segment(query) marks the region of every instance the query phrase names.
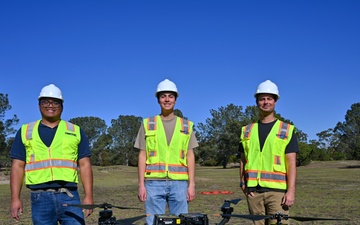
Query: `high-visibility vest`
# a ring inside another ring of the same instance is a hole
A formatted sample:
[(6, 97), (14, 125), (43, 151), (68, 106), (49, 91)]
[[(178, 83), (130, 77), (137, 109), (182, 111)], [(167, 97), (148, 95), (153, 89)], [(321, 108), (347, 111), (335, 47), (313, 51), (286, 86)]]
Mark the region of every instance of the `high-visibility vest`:
[(277, 120), (272, 128), (265, 141), (262, 151), (260, 151), (260, 144), (258, 132), (258, 123), (254, 123), (243, 127), (240, 139), (244, 148), (245, 160), (246, 160), (245, 169), (245, 177), (248, 187), (255, 187), (259, 185), (262, 187), (286, 190), (287, 186), (285, 152), (286, 148), (292, 137), (294, 126), (284, 122)]
[(187, 155), (190, 137), (193, 131), (193, 122), (179, 117), (176, 118), (176, 123), (170, 145), (167, 144), (167, 140), (163, 124), (160, 116), (154, 116), (143, 120), (146, 139), (146, 152), (147, 156), (146, 163), (145, 178), (165, 178), (167, 177), (174, 180), (188, 180)]
[(80, 129), (77, 125), (61, 120), (59, 124), (53, 140), (49, 148), (42, 141), (39, 135), (38, 128), (41, 120), (38, 121), (22, 125), (21, 132), (22, 141), (26, 150), (26, 163), (25, 168), (26, 184), (29, 185), (39, 184), (51, 181), (55, 181), (59, 180), (64, 181), (78, 183), (77, 163), (78, 155), (78, 145), (80, 142)]

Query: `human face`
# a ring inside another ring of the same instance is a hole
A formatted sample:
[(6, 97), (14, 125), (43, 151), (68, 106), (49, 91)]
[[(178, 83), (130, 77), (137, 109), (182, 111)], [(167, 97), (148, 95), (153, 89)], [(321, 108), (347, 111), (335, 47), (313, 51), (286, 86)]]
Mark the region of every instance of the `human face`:
[(174, 93), (170, 92), (164, 92), (159, 95), (158, 102), (160, 105), (161, 109), (165, 111), (169, 111), (173, 110), (174, 107), (176, 102), (176, 98)]
[(275, 100), (273, 95), (269, 94), (260, 94), (257, 98), (257, 105), (261, 112), (268, 113), (270, 113), (274, 111), (276, 103), (276, 100)]
[(62, 101), (58, 99), (54, 98), (42, 98), (39, 103), (39, 106), (43, 119), (46, 119), (51, 121), (55, 120), (59, 120), (62, 112)]

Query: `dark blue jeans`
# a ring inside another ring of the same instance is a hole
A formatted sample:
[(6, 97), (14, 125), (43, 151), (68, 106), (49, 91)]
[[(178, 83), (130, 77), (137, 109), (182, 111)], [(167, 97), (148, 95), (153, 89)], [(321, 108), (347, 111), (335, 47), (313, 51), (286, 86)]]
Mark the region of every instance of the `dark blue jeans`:
[(67, 206), (63, 206), (63, 204), (81, 204), (79, 194), (77, 190), (68, 190), (68, 193), (64, 192), (54, 191), (30, 191), (31, 198), (32, 220), (34, 225), (57, 225), (59, 221), (63, 225), (85, 225), (84, 215), (81, 207)]

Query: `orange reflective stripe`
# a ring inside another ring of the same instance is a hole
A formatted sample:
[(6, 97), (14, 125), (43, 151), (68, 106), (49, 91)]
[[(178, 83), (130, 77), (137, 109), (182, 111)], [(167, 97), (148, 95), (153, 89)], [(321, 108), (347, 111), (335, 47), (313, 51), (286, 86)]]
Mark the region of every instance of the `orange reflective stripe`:
[(250, 138), (251, 132), (252, 129), (255, 123), (251, 124), (250, 124), (246, 126), (244, 133), (244, 138)]
[(181, 128), (181, 132), (185, 134), (189, 134), (190, 132), (190, 124), (188, 120), (181, 118), (180, 117)]
[(157, 163), (159, 164), (150, 164), (146, 165), (146, 171), (144, 172), (158, 173), (162, 173), (166, 172), (166, 165), (162, 163)]
[(185, 158), (185, 150), (181, 150), (180, 153), (180, 158), (183, 159)]
[(285, 173), (271, 172), (266, 172), (262, 171), (260, 175), (260, 179), (263, 181), (270, 182), (275, 182), (286, 183), (286, 175)]
[(156, 151), (149, 151), (149, 154), (148, 155), (152, 157), (154, 157), (158, 154), (157, 153)]
[(281, 121), (280, 123), (279, 130), (277, 136), (278, 137), (281, 139), (282, 139), (286, 140), (288, 137), (289, 132), (290, 128), (290, 124), (286, 123)]
[(156, 123), (157, 117), (155, 116), (153, 117), (149, 117), (148, 119), (147, 128), (148, 130), (152, 130), (155, 131), (157, 127), (156, 128)]
[(26, 135), (26, 140), (27, 140), (31, 139), (33, 130), (34, 127), (36, 122), (30, 122), (32, 123), (28, 123), (26, 127), (26, 133), (25, 137)]
[(66, 129), (70, 131), (75, 132), (75, 125), (71, 123), (67, 122), (66, 123)]
[(188, 174), (188, 168), (185, 166), (183, 166), (175, 164), (168, 164), (168, 171), (169, 173), (178, 174)]
[(281, 163), (280, 156), (275, 155), (274, 158), (274, 164), (277, 165), (281, 165)]

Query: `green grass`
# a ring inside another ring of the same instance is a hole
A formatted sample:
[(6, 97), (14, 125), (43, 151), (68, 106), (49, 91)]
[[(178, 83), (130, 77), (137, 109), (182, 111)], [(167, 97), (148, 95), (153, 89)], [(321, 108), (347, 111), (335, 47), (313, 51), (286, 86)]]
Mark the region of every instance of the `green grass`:
[[(291, 216), (312, 217), (341, 218), (351, 219), (349, 221), (330, 221), (298, 222), (294, 220), (290, 220), (292, 224), (327, 224), (331, 225), (340, 224), (360, 224), (360, 215), (359, 211), (360, 203), (360, 161), (334, 161), (330, 162), (314, 162), (307, 166), (298, 168), (298, 173), (296, 199), (296, 203), (291, 209)], [(198, 212), (207, 214), (211, 225), (213, 225), (221, 221), (222, 218), (214, 215), (221, 213), (220, 208), (226, 199), (230, 200), (238, 198), (243, 199), (237, 204), (232, 206), (234, 210), (233, 214), (248, 214), (246, 201), (242, 192), (239, 187), (238, 168), (233, 168), (223, 169), (219, 167), (197, 167), (196, 174), (196, 185), (197, 197), (189, 206), (189, 212), (194, 213)], [(94, 199), (96, 204), (107, 202), (116, 206), (143, 208), (143, 204), (137, 199), (137, 168), (121, 166), (113, 166), (111, 167), (94, 167)], [(0, 201), (4, 204), (0, 209), (0, 224), (31, 224), (31, 217), (29, 195), (29, 191), (23, 186), (22, 196), (24, 211), (20, 222), (16, 223), (11, 217), (10, 212), (10, 191), (9, 184), (0, 184)], [(113, 214), (117, 219), (121, 219), (145, 214), (142, 210), (125, 210), (113, 208)], [(225, 195), (204, 195), (198, 193), (204, 191), (212, 191), (215, 190), (225, 190), (233, 192), (233, 194)], [(232, 218), (228, 224), (239, 225), (252, 225), (251, 221), (244, 219), (236, 218)], [(86, 219), (87, 224), (97, 225), (99, 210), (97, 207), (91, 217)], [(144, 224), (145, 219), (141, 219), (135, 224)], [(80, 184), (80, 194), (83, 196), (82, 188)]]

